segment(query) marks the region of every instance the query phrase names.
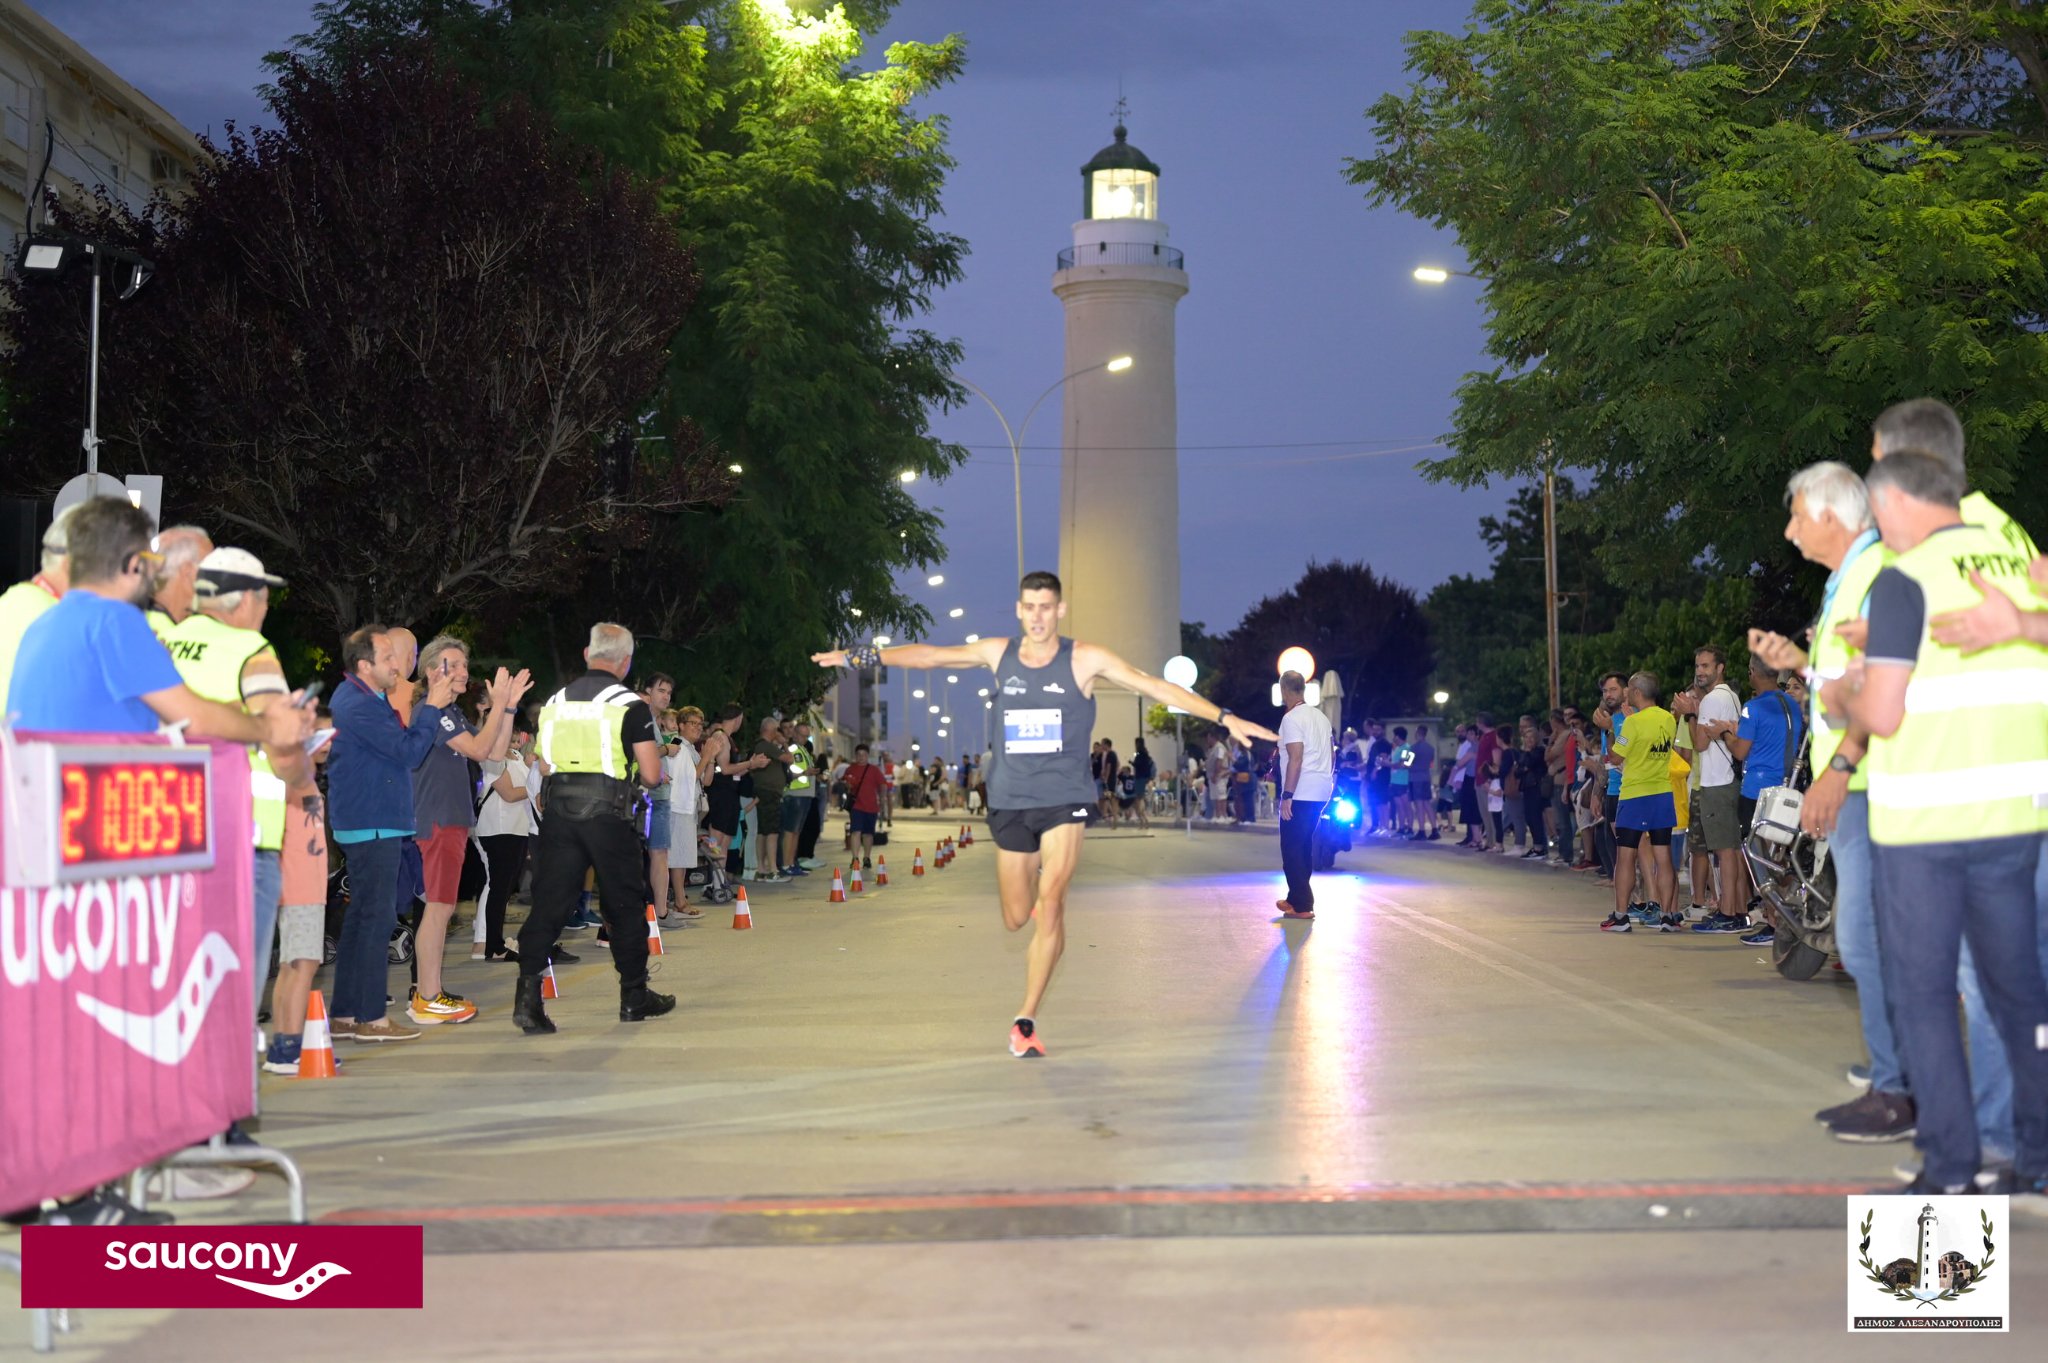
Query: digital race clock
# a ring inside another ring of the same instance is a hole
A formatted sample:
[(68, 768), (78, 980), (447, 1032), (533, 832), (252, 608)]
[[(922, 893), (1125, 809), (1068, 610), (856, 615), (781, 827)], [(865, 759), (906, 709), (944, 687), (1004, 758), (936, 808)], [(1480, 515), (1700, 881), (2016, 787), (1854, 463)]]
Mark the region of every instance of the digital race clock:
[(52, 744), (16, 741), (8, 745), (6, 882), (25, 888), (118, 876), (211, 868), (214, 860), (211, 750), (204, 747), (174, 748), (151, 746)]

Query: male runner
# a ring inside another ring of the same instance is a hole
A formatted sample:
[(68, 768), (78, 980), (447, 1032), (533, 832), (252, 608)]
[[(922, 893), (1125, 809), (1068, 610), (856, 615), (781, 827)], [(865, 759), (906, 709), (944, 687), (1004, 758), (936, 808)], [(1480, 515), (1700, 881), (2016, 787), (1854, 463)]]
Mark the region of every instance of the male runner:
[(1139, 670), (1105, 648), (1061, 637), (1057, 626), (1067, 613), (1058, 576), (1036, 571), (1022, 578), (1017, 613), (1024, 637), (951, 646), (905, 645), (879, 649), (872, 645), (813, 654), (813, 660), (826, 667), (885, 665), (933, 669), (986, 666), (998, 675), (996, 715), (1001, 736), (987, 778), (990, 830), (997, 846), (998, 885), (1005, 927), (1015, 932), (1035, 915), (1037, 926), (1027, 956), (1027, 988), (1010, 1035), (1009, 1052), (1020, 1059), (1045, 1056), (1035, 1025), (1035, 1015), (1064, 947), (1064, 894), (1078, 864), (1084, 826), (1096, 799), (1084, 742), (1094, 729), (1094, 688), (1099, 680), (1200, 716), (1206, 710), (1247, 748), (1253, 736), (1277, 743), (1276, 733), (1238, 717), (1190, 691)]

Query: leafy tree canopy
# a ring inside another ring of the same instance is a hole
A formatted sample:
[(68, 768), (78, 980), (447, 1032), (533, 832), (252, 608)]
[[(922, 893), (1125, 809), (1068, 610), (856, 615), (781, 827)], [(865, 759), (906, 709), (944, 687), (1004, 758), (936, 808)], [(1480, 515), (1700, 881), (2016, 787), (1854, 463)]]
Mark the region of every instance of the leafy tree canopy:
[(1277, 657), (1289, 646), (1306, 646), (1316, 659), (1318, 676), (1334, 668), (1345, 686), (1343, 705), (1347, 719), (1378, 713), (1420, 712), (1433, 662), (1429, 625), (1413, 592), (1380, 578), (1362, 563), (1311, 563), (1298, 582), (1284, 593), (1261, 600), (1215, 648), (1216, 674), (1201, 690), (1218, 703), (1246, 716), (1271, 716)]
[(1369, 198), (1453, 229), (1484, 286), (1491, 371), (1469, 375), (1459, 391), (1452, 455), (1427, 466), (1434, 476), (1468, 485), (1538, 473), (1548, 460), (1591, 471), (1582, 522), (1614, 579), (1648, 594), (1679, 588), (1691, 569), (1756, 579), (1767, 601), (1810, 599), (1819, 582), (1780, 539), (1779, 494), (1789, 473), (1820, 458), (1862, 459), (1875, 413), (1906, 396), (1936, 395), (1957, 406), (1970, 433), (1972, 478), (2038, 532), (2048, 527), (2048, 489), (2019, 472), (2048, 451), (2048, 336), (2043, 336), (2048, 195), (2041, 187), (2048, 142), (2048, 16), (2029, 0), (1478, 0), (1466, 32), (1409, 35), (1410, 87), (1370, 107), (1377, 149), (1348, 167)]
[(874, 629), (909, 635), (928, 624), (924, 611), (896, 589), (898, 571), (940, 556), (940, 526), (897, 478), (904, 469), (939, 478), (966, 456), (929, 435), (929, 409), (963, 396), (949, 376), (960, 348), (916, 325), (934, 290), (959, 277), (966, 244), (932, 227), (947, 170), (943, 119), (916, 115), (914, 102), (962, 70), (962, 40), (893, 45), (873, 70), (859, 69), (863, 35), (886, 20), (894, 0), (795, 10), (780, 0), (330, 0), (295, 51), (318, 68), (373, 64), (391, 47), (422, 36), (493, 96), (523, 95), (573, 135), (653, 184), (702, 275), (702, 299), (676, 336), (656, 407), (667, 421), (687, 420), (738, 473), (730, 499), (662, 517), (645, 549), (621, 555), (556, 612), (555, 635), (567, 641), (601, 615), (629, 621), (649, 642), (642, 657), (676, 674), (685, 695), (792, 704), (816, 695), (828, 679), (807, 661), (815, 648)]
[[(269, 97), (276, 128), (231, 135), (198, 164), (188, 195), (137, 216), (104, 200), (63, 224), (146, 253), (159, 267), (150, 289), (110, 314), (103, 346), (102, 432), (106, 467), (164, 474), (169, 518), (203, 523), (220, 543), (245, 545), (293, 583), (292, 611), (274, 616), (280, 628), (320, 638), (376, 617), (426, 628), (460, 610), (503, 613), (574, 580), (594, 559), (647, 537), (650, 516), (717, 493), (686, 425), (649, 420), (670, 344), (697, 290), (688, 255), (646, 190), (561, 141), (521, 100), (499, 102), (487, 120), (478, 93), (416, 45), (370, 67), (323, 74), (288, 65)], [(77, 470), (89, 291), (82, 279), (37, 280), (10, 276), (8, 484), (45, 494)], [(669, 436), (658, 459), (632, 459), (640, 435)]]

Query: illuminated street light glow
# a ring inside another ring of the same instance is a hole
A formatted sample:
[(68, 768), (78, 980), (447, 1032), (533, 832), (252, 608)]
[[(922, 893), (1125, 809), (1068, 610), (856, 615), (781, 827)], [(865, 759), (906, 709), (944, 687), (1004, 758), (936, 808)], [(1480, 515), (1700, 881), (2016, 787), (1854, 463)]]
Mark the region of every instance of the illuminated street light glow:
[(899, 480), (904, 484), (908, 485), (917, 481), (918, 475), (916, 471), (911, 469), (905, 469), (899, 475)]
[(740, 474), (743, 472), (742, 465), (738, 463), (733, 463), (728, 466), (731, 473)]
[(934, 574), (928, 577), (928, 586), (933, 587), (938, 587), (944, 584), (945, 579), (943, 574)]
[(1413, 271), (1413, 277), (1419, 282), (1434, 284), (1441, 284), (1446, 282), (1450, 276), (1448, 271), (1440, 267), (1428, 266), (1418, 266)]
[(1450, 695), (1447, 691), (1439, 690), (1434, 693), (1432, 698), (1433, 702), (1439, 706), (1447, 704), (1450, 699)]
[(1106, 363), (1105, 368), (1109, 373), (1121, 373), (1133, 368), (1134, 360), (1131, 355), (1123, 355), (1111, 359)]
[(961, 618), (964, 614), (964, 607), (955, 607), (950, 609), (949, 614), (949, 618)]
[(864, 613), (858, 608), (850, 608), (850, 614), (856, 618), (860, 618)]
[(1309, 650), (1300, 646), (1291, 646), (1283, 651), (1278, 658), (1277, 671), (1283, 674), (1290, 671), (1297, 672), (1307, 681), (1316, 677), (1316, 662)]

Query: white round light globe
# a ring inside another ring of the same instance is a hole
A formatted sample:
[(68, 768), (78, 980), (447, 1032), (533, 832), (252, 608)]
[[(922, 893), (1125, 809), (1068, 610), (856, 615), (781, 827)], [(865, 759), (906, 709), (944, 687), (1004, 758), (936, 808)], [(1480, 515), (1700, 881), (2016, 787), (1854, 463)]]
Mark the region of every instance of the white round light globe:
[(1289, 671), (1297, 672), (1306, 680), (1316, 676), (1316, 666), (1314, 657), (1307, 649), (1299, 646), (1293, 646), (1283, 651), (1279, 657), (1277, 667), (1278, 672), (1283, 674)]
[(1185, 688), (1192, 688), (1198, 676), (1198, 667), (1192, 659), (1184, 655), (1178, 655), (1166, 661), (1161, 672), (1165, 680), (1175, 685)]

